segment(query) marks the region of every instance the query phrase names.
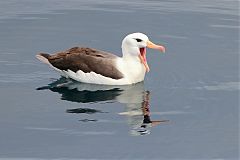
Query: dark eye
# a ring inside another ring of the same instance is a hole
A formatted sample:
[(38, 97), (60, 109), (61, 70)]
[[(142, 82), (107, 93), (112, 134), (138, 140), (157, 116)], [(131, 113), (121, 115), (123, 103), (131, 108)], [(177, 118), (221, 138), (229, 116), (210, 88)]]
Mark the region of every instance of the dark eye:
[(138, 38), (136, 38), (137, 43), (138, 42), (142, 42), (142, 40)]

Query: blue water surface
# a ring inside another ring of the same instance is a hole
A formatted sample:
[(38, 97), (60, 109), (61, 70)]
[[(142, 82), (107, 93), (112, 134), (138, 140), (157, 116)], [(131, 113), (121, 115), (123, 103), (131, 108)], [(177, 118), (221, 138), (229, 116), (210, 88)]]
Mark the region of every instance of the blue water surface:
[[(135, 0), (131, 1), (121, 0), (104, 0), (100, 1), (92, 0), (43, 0), (39, 1), (29, 0), (0, 1), (0, 139), (0, 159), (149, 159), (239, 159), (239, 92), (240, 88), (239, 73), (239, 0), (202, 0), (198, 1), (178, 0)], [(127, 86), (101, 86), (78, 83), (62, 78), (54, 70), (36, 60), (35, 55), (40, 52), (52, 53), (76, 46), (87, 46), (114, 53), (121, 56), (121, 41), (127, 34), (134, 32), (142, 32), (148, 35), (151, 41), (162, 44), (167, 48), (166, 53), (162, 54), (152, 50), (147, 50), (147, 59), (151, 70), (146, 76), (144, 83)]]

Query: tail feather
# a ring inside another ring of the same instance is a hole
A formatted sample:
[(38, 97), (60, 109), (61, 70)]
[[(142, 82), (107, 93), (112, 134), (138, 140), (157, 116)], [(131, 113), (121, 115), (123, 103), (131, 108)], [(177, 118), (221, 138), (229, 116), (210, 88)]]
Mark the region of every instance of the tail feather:
[(60, 73), (62, 76), (67, 78), (69, 76), (67, 75), (61, 70), (55, 67), (50, 63), (49, 59), (51, 56), (51, 55), (44, 53), (40, 53), (36, 55), (36, 58), (42, 62), (49, 65), (51, 67)]
[(48, 54), (44, 53), (40, 53), (36, 55), (36, 58), (42, 62), (48, 64), (50, 64), (49, 60), (47, 59), (51, 56)]

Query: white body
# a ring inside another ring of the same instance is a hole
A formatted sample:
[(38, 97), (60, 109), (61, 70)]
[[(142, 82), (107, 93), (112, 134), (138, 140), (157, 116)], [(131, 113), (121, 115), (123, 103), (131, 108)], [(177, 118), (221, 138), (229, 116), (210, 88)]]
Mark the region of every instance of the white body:
[(128, 59), (120, 58), (120, 57), (116, 59), (116, 66), (119, 70), (119, 71), (123, 73), (124, 77), (124, 78), (118, 80), (103, 76), (94, 72), (86, 73), (80, 70), (76, 72), (76, 73), (70, 70), (66, 71), (63, 71), (56, 68), (49, 63), (48, 64), (57, 71), (63, 76), (67, 78), (70, 78), (80, 82), (87, 83), (97, 84), (112, 85), (127, 85), (136, 83), (140, 82), (144, 80), (145, 74), (146, 71), (144, 66), (140, 61), (139, 59), (133, 58), (134, 59), (126, 58)]

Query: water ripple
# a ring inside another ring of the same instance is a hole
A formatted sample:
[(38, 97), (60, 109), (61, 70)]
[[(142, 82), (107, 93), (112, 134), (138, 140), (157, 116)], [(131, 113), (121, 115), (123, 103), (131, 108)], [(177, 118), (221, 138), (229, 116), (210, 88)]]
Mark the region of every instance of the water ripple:
[[(28, 14), (58, 14), (57, 12), (61, 10), (98, 10), (110, 12), (132, 12), (138, 10), (145, 10), (153, 12), (155, 11), (162, 12), (180, 12), (184, 11), (193, 12), (212, 13), (219, 14), (223, 14), (239, 16), (238, 13), (238, 0), (221, 0), (223, 1), (215, 0), (210, 0), (212, 1), (206, 0), (196, 1), (182, 0), (168, 1), (146, 0), (137, 1), (119, 0), (101, 0), (103, 1), (90, 0), (86, 1), (82, 0), (50, 0), (52, 1), (46, 0), (36, 1), (22, 0), (20, 4), (18, 0), (12, 0), (10, 1), (0, 1), (0, 19), (19, 18), (19, 15)], [(38, 18), (42, 19), (42, 17), (35, 16), (31, 16), (30, 19), (38, 19)]]
[(198, 89), (203, 90), (201, 89), (212, 91), (216, 91), (220, 90), (227, 91), (231, 91), (240, 90), (240, 82), (223, 82), (225, 83), (221, 83), (214, 85), (208, 85), (201, 87), (197, 87), (194, 89)]
[(25, 127), (25, 129), (30, 130), (37, 130), (44, 131), (53, 132), (57, 132), (62, 134), (73, 135), (83, 136), (88, 135), (88, 136), (90, 135), (94, 136), (97, 135), (95, 136), (102, 135), (113, 135), (116, 133), (112, 131), (80, 131), (72, 129), (58, 128), (54, 128), (38, 127)]
[(17, 73), (19, 74), (1, 73), (0, 76), (0, 83), (23, 83), (36, 81), (47, 78), (51, 78), (52, 76), (53, 75), (49, 72), (34, 72), (32, 73)]

